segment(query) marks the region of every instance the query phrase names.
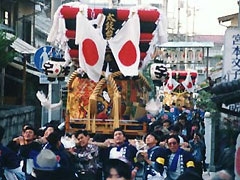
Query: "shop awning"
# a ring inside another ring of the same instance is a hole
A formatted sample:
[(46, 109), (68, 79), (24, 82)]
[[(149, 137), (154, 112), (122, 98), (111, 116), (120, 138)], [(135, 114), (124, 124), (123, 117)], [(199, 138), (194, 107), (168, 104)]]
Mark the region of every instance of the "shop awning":
[[(37, 50), (36, 48), (26, 42), (19, 38), (16, 38), (14, 42), (12, 43), (11, 47), (17, 51), (18, 53), (25, 54), (34, 54)], [(6, 33), (8, 39), (14, 38), (15, 37), (14, 35), (10, 33)]]
[(235, 116), (239, 116), (240, 114), (240, 79), (239, 79), (228, 82), (222, 82), (213, 86), (211, 90), (212, 95), (211, 99), (217, 106), (221, 112), (229, 114)]

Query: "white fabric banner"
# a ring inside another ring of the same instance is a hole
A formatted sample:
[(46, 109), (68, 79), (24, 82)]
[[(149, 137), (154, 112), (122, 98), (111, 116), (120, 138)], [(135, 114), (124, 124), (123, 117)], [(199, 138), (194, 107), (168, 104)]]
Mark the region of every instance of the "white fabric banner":
[(138, 75), (138, 70), (140, 59), (140, 51), (139, 47), (140, 35), (140, 22), (139, 17), (137, 13), (136, 12), (133, 16), (128, 19), (128, 20), (117, 33), (115, 36), (108, 41), (110, 49), (111, 49), (115, 59), (120, 71), (121, 71), (124, 76), (134, 76)]
[(176, 88), (179, 84), (176, 80), (172, 78), (172, 72), (171, 71), (167, 74), (169, 74), (169, 78), (165, 86), (164, 87), (164, 91), (170, 93)]
[(188, 71), (186, 78), (182, 83), (182, 84), (184, 87), (188, 92), (189, 93), (194, 92), (194, 87), (191, 76), (190, 71)]
[(76, 34), (75, 43), (79, 45), (79, 64), (82, 69), (86, 72), (89, 78), (96, 82), (98, 82), (100, 78), (102, 73), (102, 69), (104, 61), (105, 55), (106, 45), (107, 43), (100, 33), (99, 29), (95, 29), (92, 25), (92, 24), (80, 11), (77, 15), (76, 22)]

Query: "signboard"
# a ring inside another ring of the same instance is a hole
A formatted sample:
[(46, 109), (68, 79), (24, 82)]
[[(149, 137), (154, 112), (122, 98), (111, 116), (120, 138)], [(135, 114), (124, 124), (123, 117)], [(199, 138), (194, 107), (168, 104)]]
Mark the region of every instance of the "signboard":
[[(50, 83), (48, 79), (46, 78), (48, 78), (45, 74), (41, 74), (39, 79), (39, 83), (42, 84), (49, 84)], [(57, 84), (58, 83), (57, 78), (55, 81), (51, 81), (51, 84)]]
[(240, 103), (234, 103), (236, 104), (231, 104), (227, 106), (224, 104), (222, 104), (222, 108), (223, 108), (230, 111), (237, 113), (240, 113)]
[(43, 72), (43, 68), (42, 67), (44, 63), (48, 60), (49, 60), (50, 55), (53, 56), (52, 52), (53, 54), (54, 50), (53, 52), (54, 48), (51, 46), (44, 46), (40, 48), (39, 48), (34, 55), (34, 63), (37, 69), (41, 72)]
[(222, 76), (225, 80), (230, 81), (231, 81), (235, 79), (240, 79), (240, 28), (228, 28), (225, 33), (224, 48), (224, 55), (223, 68), (223, 72)]
[(220, 109), (220, 111), (226, 114), (232, 115), (235, 116), (240, 116), (240, 104), (238, 103), (234, 103), (236, 104), (231, 104), (227, 106), (224, 104), (223, 103)]

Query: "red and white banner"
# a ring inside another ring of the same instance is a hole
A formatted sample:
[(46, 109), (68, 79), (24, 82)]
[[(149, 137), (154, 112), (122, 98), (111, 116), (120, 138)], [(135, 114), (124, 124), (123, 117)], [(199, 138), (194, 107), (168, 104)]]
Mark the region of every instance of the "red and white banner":
[(137, 13), (128, 19), (128, 20), (123, 26), (117, 33), (114, 37), (109, 40), (108, 41), (110, 49), (111, 49), (115, 59), (120, 71), (121, 71), (124, 76), (134, 76), (138, 75), (138, 69), (140, 61), (140, 51), (139, 47), (140, 33), (140, 22), (138, 14)]
[(182, 84), (184, 87), (188, 92), (189, 93), (194, 92), (194, 87), (190, 72), (189, 70), (186, 77), (186, 78), (182, 83)]
[(92, 24), (80, 11), (77, 15), (76, 20), (76, 32), (75, 43), (79, 45), (79, 64), (82, 69), (86, 72), (89, 78), (96, 82), (98, 82), (100, 78), (102, 73), (102, 69), (104, 61), (105, 55), (106, 45), (107, 43), (100, 32), (99, 29), (95, 29), (92, 25)]
[[(99, 15), (103, 15), (106, 17), (111, 16), (114, 10), (116, 14), (111, 22), (112, 22), (113, 27), (110, 28), (116, 36), (110, 36), (113, 38), (110, 40), (112, 52), (115, 48), (114, 57), (116, 59), (116, 63), (113, 63), (111, 68), (115, 70), (120, 70), (125, 76), (133, 76), (138, 75), (138, 70), (135, 68), (144, 68), (148, 63), (151, 58), (151, 55), (154, 50), (154, 46), (157, 42), (163, 43), (167, 38), (167, 20), (162, 16), (157, 8), (149, 8), (133, 7), (135, 13), (134, 16), (129, 8), (112, 9), (104, 8), (90, 8), (86, 5), (79, 2), (72, 2), (70, 3), (62, 4), (55, 13), (53, 25), (47, 41), (57, 45), (60, 43), (62, 49), (69, 49), (66, 53), (68, 58), (79, 59), (79, 64), (88, 75), (90, 79), (97, 81), (102, 71), (103, 59), (103, 55), (106, 51), (106, 43), (105, 38), (108, 29), (102, 28), (95, 29), (89, 25), (94, 21), (100, 22), (98, 20)], [(103, 27), (107, 25), (108, 21), (102, 20)], [(119, 27), (122, 22), (126, 22), (125, 23), (120, 30)], [(93, 48), (86, 48), (89, 44)], [(99, 26), (101, 24), (97, 23), (95, 25)], [(80, 45), (76, 47), (75, 43)], [(118, 68), (114, 67), (118, 64)], [(129, 17), (130, 14), (133, 17)]]
[(172, 78), (172, 72), (171, 71), (167, 74), (169, 74), (169, 78), (165, 86), (164, 87), (164, 91), (170, 93), (176, 89), (179, 84), (176, 80)]

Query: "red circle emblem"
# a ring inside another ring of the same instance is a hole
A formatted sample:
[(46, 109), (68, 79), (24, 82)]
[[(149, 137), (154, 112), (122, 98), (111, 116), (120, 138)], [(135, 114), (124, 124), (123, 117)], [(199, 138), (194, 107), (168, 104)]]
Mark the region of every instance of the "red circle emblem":
[(168, 85), (169, 90), (172, 90), (173, 88), (173, 83), (172, 85), (168, 84), (167, 87)]
[(193, 86), (193, 85), (190, 81), (187, 86), (188, 88), (192, 88)]
[(97, 62), (99, 58), (97, 47), (93, 40), (89, 39), (85, 39), (82, 43), (82, 49), (83, 55), (87, 64), (91, 66), (94, 66)]
[(118, 55), (119, 59), (124, 66), (130, 66), (136, 62), (136, 60), (137, 54), (136, 49), (134, 45), (131, 41), (127, 41), (122, 47), (121, 50), (120, 50)]

